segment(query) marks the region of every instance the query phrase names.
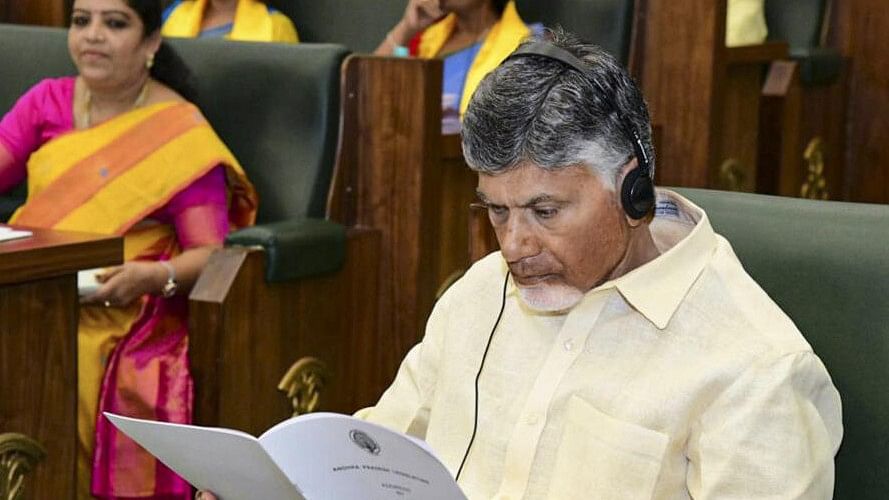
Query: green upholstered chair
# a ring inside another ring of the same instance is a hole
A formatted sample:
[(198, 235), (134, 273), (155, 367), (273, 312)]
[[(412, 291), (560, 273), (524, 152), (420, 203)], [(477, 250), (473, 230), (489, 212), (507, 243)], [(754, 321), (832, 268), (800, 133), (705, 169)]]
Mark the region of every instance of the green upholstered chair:
[(371, 53), (385, 37), (387, 33), (400, 19), (407, 4), (407, 0), (370, 1), (366, 0), (277, 0), (269, 3), (293, 19), (301, 41), (313, 43), (335, 43), (344, 45), (354, 52)]
[(341, 45), (302, 44), (298, 45), (231, 42), (222, 40), (178, 39), (171, 43), (193, 71), (198, 91), (197, 103), (222, 139), (242, 164), (260, 196), (257, 226), (230, 234), (227, 244), (263, 246), (268, 254), (267, 280), (273, 282), (295, 279), (306, 275), (327, 273), (339, 268), (344, 257), (345, 231), (341, 226), (324, 221), (326, 202), (338, 143), (340, 66), (349, 52)]
[(843, 441), (837, 457), (835, 498), (845, 500), (884, 499), (889, 488), (889, 319), (889, 206), (817, 201), (749, 194), (691, 189), (677, 189), (707, 212), (716, 231), (728, 239), (746, 270), (793, 320), (826, 365), (842, 397), (844, 429)]
[(842, 57), (836, 49), (824, 46), (823, 39), (831, 0), (766, 0), (765, 9), (769, 40), (786, 41), (790, 49), (790, 56), (800, 64), (800, 81), (805, 85), (827, 84), (836, 81), (840, 74), (842, 66)]
[(553, 28), (558, 26), (604, 48), (625, 64), (629, 63), (634, 21), (634, 11), (637, 1), (631, 0), (516, 0), (516, 7), (526, 23), (541, 23), (545, 26)]

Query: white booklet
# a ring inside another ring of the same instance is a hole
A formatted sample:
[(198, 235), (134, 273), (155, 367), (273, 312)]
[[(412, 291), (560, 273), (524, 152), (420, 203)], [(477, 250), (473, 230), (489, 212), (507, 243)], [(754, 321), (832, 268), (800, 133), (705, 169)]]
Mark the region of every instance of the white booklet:
[(32, 231), (14, 229), (6, 225), (0, 224), (0, 242), (5, 241), (18, 239), (32, 236)]
[(82, 297), (94, 294), (101, 286), (97, 278), (98, 275), (104, 272), (104, 268), (96, 268), (92, 269), (84, 270), (79, 271), (77, 276), (78, 294)]
[(103, 413), (113, 424), (197, 488), (214, 492), (222, 500), (236, 500), (254, 498), (269, 500), (387, 499), (462, 500), (466, 498), (449, 472), (426, 444), (420, 440), (350, 416), (328, 413), (314, 413), (293, 418), (276, 425), (257, 438), (241, 431), (141, 420), (107, 413)]

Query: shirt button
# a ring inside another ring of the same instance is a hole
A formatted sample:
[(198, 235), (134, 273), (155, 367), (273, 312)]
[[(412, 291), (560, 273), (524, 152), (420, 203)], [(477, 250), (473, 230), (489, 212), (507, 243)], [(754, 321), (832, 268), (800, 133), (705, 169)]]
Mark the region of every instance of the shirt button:
[(574, 349), (575, 345), (573, 339), (569, 339), (564, 342), (563, 346), (566, 351), (571, 351)]
[(525, 420), (527, 424), (533, 426), (537, 424), (539, 420), (539, 417), (537, 413), (532, 412), (527, 415)]

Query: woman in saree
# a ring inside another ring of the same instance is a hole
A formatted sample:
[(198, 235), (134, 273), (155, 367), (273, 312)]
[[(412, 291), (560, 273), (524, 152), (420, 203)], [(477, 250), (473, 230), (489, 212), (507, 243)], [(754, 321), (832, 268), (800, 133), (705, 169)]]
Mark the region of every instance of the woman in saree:
[(161, 0), (74, 0), (68, 39), (69, 50), (79, 76), (44, 80), (30, 89), (0, 121), (0, 193), (27, 178), (29, 198), (9, 222), (22, 226), (123, 235), (125, 264), (104, 270), (98, 278), (102, 285), (91, 295), (83, 297), (78, 330), (78, 498), (189, 498), (191, 487), (122, 435), (101, 414), (105, 411), (179, 423), (190, 423), (193, 397), (187, 355), (187, 290), (230, 229), (253, 223), (257, 196), (236, 160), (192, 103), (187, 67), (160, 38)]
[(483, 77), (497, 66), (527, 37), (541, 27), (526, 25), (517, 11), (513, 0), (409, 0), (402, 19), (390, 30), (375, 52), (379, 55), (387, 55), (406, 50), (408, 55), (424, 58), (442, 58), (444, 62), (443, 93), (443, 132), (454, 133), (459, 130), (459, 121), (473, 92)]
[(222, 37), (238, 41), (271, 42), (294, 43), (298, 42), (298, 34), (291, 20), (285, 15), (260, 0), (173, 0), (164, 12), (162, 32), (163, 36), (194, 38), (198, 37), (207, 38)]

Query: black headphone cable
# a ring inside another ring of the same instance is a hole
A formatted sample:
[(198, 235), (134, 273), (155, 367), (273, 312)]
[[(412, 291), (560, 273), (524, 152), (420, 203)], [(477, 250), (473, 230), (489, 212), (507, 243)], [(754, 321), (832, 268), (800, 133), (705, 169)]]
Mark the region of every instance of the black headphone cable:
[(510, 273), (511, 272), (507, 271), (503, 286), (501, 306), (498, 315), (490, 333), (475, 379), (474, 414), (473, 430), (463, 458), (456, 474), (455, 481), (459, 480), (461, 474), (476, 436), (478, 424), (479, 394), (479, 381), (488, 352), (490, 348), (495, 331), (500, 322), (505, 308), (506, 294)]

